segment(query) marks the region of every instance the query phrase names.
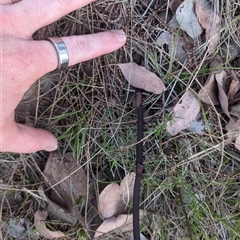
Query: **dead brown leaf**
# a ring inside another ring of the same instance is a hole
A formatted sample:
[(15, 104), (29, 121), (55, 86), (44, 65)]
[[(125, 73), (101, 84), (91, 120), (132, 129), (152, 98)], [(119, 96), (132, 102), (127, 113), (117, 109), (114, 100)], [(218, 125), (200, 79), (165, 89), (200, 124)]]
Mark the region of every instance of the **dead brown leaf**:
[(167, 123), (167, 131), (173, 136), (177, 134), (181, 131), (189, 127), (190, 127), (191, 123), (196, 117), (200, 110), (200, 105), (198, 100), (192, 92), (188, 90), (183, 96), (179, 103), (174, 107), (173, 112), (173, 116), (172, 114), (173, 119), (172, 121)]
[(228, 95), (228, 101), (231, 103), (233, 101), (236, 94), (240, 89), (240, 84), (237, 74), (234, 72), (233, 74), (231, 83), (229, 89), (227, 97)]
[(225, 128), (227, 131), (227, 135), (229, 139), (234, 140), (235, 140), (237, 133), (240, 129), (239, 123), (237, 118), (236, 117), (232, 117), (226, 125)]
[(169, 8), (170, 8), (173, 14), (175, 14), (176, 11), (178, 7), (184, 0), (172, 0), (169, 4)]
[(105, 218), (109, 218), (113, 216), (117, 216), (118, 214), (125, 213), (126, 211), (128, 206), (132, 204), (133, 198), (133, 193), (135, 177), (135, 173), (130, 173), (125, 176), (120, 185), (120, 186), (116, 183), (112, 183), (106, 186), (99, 196), (99, 200), (98, 209), (101, 215)]
[(227, 133), (228, 138), (236, 142), (234, 143), (236, 144), (234, 144), (237, 149), (240, 150), (240, 119), (239, 119), (236, 117), (232, 117), (226, 125), (225, 128), (228, 132)]
[(40, 196), (42, 196), (48, 204), (48, 208), (47, 209), (48, 213), (52, 219), (57, 220), (58, 220), (63, 223), (68, 223), (74, 225), (77, 223), (78, 219), (74, 216), (76, 214), (71, 214), (71, 212), (65, 208), (61, 206), (60, 206), (54, 202), (49, 198), (47, 196), (43, 190), (42, 185), (40, 185), (38, 191)]
[(52, 152), (49, 157), (46, 165), (44, 170), (45, 180), (45, 184), (49, 187), (54, 186), (50, 198), (53, 202), (64, 208), (57, 211), (65, 211), (62, 209), (67, 209), (70, 214), (78, 219), (78, 221), (83, 222), (80, 212), (77, 208), (75, 203), (78, 197), (87, 194), (87, 178), (85, 173), (80, 164), (74, 158), (71, 153), (65, 154), (63, 158), (56, 152)]
[(214, 73), (220, 73), (222, 71), (223, 61), (222, 57), (218, 54), (214, 56), (210, 63), (210, 68), (213, 72), (214, 70)]
[(123, 211), (124, 211), (125, 205), (121, 198), (122, 190), (121, 192), (120, 186), (116, 183), (112, 183), (108, 185), (107, 185), (101, 193), (99, 197), (99, 200), (98, 209), (103, 218), (109, 218), (113, 216), (115, 216), (119, 214)]
[(197, 18), (195, 11), (195, 0), (184, 0), (179, 6), (176, 11), (176, 18), (178, 22), (180, 25), (181, 29), (185, 31), (192, 39), (195, 39), (199, 37), (203, 32), (204, 31)]
[(220, 73), (215, 75), (216, 80), (218, 88), (218, 98), (223, 111), (228, 117), (230, 117), (228, 109), (228, 98), (226, 94), (226, 73), (224, 70)]
[(208, 77), (207, 81), (206, 82), (199, 92), (198, 95), (199, 99), (203, 102), (210, 105), (217, 105), (221, 102), (219, 102), (218, 93), (218, 87), (217, 83), (215, 79), (215, 75), (216, 73), (220, 73), (222, 71), (222, 67), (223, 61), (220, 55), (217, 54), (211, 61), (210, 64), (210, 68), (212, 71)]
[(166, 90), (166, 89), (162, 80), (153, 73), (149, 71), (145, 68), (136, 64), (137, 63), (132, 62), (132, 63), (119, 64), (118, 66), (119, 66), (124, 76), (129, 83), (134, 87), (145, 90), (149, 92), (151, 92), (155, 94), (160, 94), (164, 91)]
[[(96, 231), (94, 238), (95, 239), (99, 237), (104, 234), (116, 229), (121, 232), (126, 232), (133, 229), (133, 214), (128, 214), (130, 215), (124, 214), (122, 214), (116, 217), (112, 217), (105, 220), (99, 227)], [(140, 210), (140, 220), (143, 216), (143, 212), (144, 211)]]
[(237, 104), (231, 107), (231, 109), (230, 114), (238, 118), (239, 120), (240, 118), (240, 103)]
[(125, 205), (125, 206), (129, 206), (131, 203), (133, 199), (134, 187), (136, 174), (133, 172), (131, 173), (126, 175), (121, 182), (120, 187), (120, 188), (122, 192), (122, 199)]
[(218, 89), (217, 84), (215, 80), (215, 76), (214, 74), (210, 74), (205, 84), (204, 83), (203, 89), (202, 87), (198, 93), (198, 96), (201, 101), (207, 104), (212, 105), (217, 105), (219, 104), (218, 95)]
[(46, 219), (48, 215), (49, 214), (45, 211), (37, 211), (34, 215), (34, 223), (35, 227), (41, 236), (47, 239), (54, 239), (64, 237), (66, 236), (61, 232), (52, 231), (48, 229), (47, 228), (44, 222)]
[(208, 8), (208, 4), (205, 4), (204, 1), (196, 1), (195, 5), (196, 11), (197, 16), (199, 21), (201, 25), (205, 30), (205, 38), (208, 43), (208, 52), (211, 53), (214, 51), (215, 47), (218, 43), (220, 38), (220, 31), (221, 25), (220, 23), (221, 19), (218, 13), (212, 11), (211, 8)]

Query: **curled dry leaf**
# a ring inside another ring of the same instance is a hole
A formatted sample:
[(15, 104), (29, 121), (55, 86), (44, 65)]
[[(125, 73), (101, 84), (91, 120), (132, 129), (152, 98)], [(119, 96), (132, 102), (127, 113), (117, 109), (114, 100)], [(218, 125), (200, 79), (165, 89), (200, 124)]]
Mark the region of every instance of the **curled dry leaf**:
[(174, 107), (173, 112), (173, 116), (172, 114), (173, 119), (172, 121), (167, 123), (167, 131), (173, 136), (177, 134), (181, 131), (185, 129), (190, 127), (191, 123), (196, 117), (198, 114), (200, 110), (200, 105), (198, 100), (192, 92), (188, 90), (183, 96), (180, 102)]
[(41, 236), (47, 239), (54, 239), (64, 237), (66, 236), (61, 232), (52, 231), (48, 229), (47, 228), (44, 222), (46, 219), (48, 215), (46, 211), (37, 211), (34, 215), (34, 223), (35, 227)]
[(226, 73), (227, 72), (223, 71), (215, 76), (218, 88), (218, 98), (220, 102), (220, 104), (224, 113), (229, 117), (230, 117), (228, 110), (228, 98), (226, 94), (226, 86), (227, 88), (226, 79)]
[[(99, 237), (104, 234), (116, 229), (121, 232), (126, 232), (133, 229), (133, 214), (128, 214), (130, 215), (125, 214), (121, 214), (121, 215), (107, 219), (102, 223), (96, 231), (94, 238), (95, 239)], [(144, 211), (140, 210), (140, 220), (143, 216), (143, 212)]]
[(176, 16), (177, 20), (180, 25), (181, 29), (183, 29), (191, 38), (195, 39), (203, 33), (203, 29), (201, 25), (200, 25), (195, 12), (195, 0), (185, 0), (184, 2), (179, 5), (176, 11)]
[(232, 117), (226, 125), (225, 128), (227, 131), (227, 135), (229, 139), (234, 140), (235, 140), (235, 139), (237, 135), (240, 130), (240, 124), (238, 120), (238, 118), (234, 117)]
[(52, 219), (57, 220), (58, 220), (63, 223), (68, 223), (74, 225), (77, 223), (77, 219), (70, 211), (65, 208), (61, 206), (60, 206), (54, 202), (49, 198), (47, 196), (44, 192), (41, 184), (38, 189), (39, 195), (43, 197), (48, 204), (49, 204), (47, 209), (48, 211), (48, 213)]
[(240, 104), (237, 104), (231, 107), (231, 109), (230, 114), (238, 118), (239, 120), (240, 118)]
[(122, 199), (125, 205), (125, 206), (129, 206), (132, 202), (133, 198), (134, 188), (136, 174), (133, 172), (131, 173), (126, 175), (121, 182), (120, 187), (122, 194)]
[(222, 57), (218, 54), (214, 56), (210, 63), (210, 69), (215, 73), (220, 73), (222, 71), (223, 65), (223, 61)]
[(236, 117), (232, 117), (226, 125), (225, 128), (228, 132), (227, 133), (228, 138), (235, 141), (235, 146), (239, 151), (240, 149), (240, 119), (239, 119)]
[(222, 69), (221, 65), (223, 64), (223, 61), (220, 55), (216, 55), (212, 60), (210, 64), (210, 68), (215, 72), (209, 75), (207, 80), (203, 87), (199, 92), (198, 95), (199, 99), (203, 102), (210, 105), (217, 105), (221, 102), (219, 102), (218, 91), (218, 85), (215, 79), (215, 73), (221, 73)]
[(145, 68), (136, 64), (137, 63), (132, 62), (132, 63), (119, 64), (118, 66), (119, 66), (124, 76), (129, 83), (134, 87), (145, 90), (151, 92), (155, 94), (160, 94), (164, 91), (166, 90), (166, 89), (162, 80), (153, 73), (149, 71)]
[(234, 71), (231, 83), (229, 89), (227, 97), (228, 95), (228, 101), (231, 102), (233, 101), (236, 94), (240, 89), (240, 83), (237, 75)]
[(218, 43), (220, 38), (220, 31), (221, 25), (220, 23), (221, 19), (217, 12), (212, 11), (213, 8), (202, 0), (198, 1), (200, 0), (196, 1), (196, 13), (199, 21), (201, 25), (205, 30), (205, 38), (208, 43), (208, 52), (211, 53), (214, 51), (215, 47)]
[(75, 204), (76, 201), (79, 196), (84, 196), (87, 192), (87, 178), (85, 173), (80, 164), (78, 164), (76, 158), (75, 160), (71, 153), (66, 154), (62, 157), (56, 152), (52, 152), (49, 157), (46, 165), (44, 170), (45, 180), (45, 184), (49, 187), (54, 186), (50, 199), (55, 203), (64, 208), (57, 210), (60, 211), (65, 211), (62, 209), (67, 209), (70, 214), (78, 219), (78, 221), (83, 222), (81, 215)]
[(135, 178), (135, 173), (130, 173), (125, 176), (120, 185), (116, 184), (117, 183), (112, 183), (106, 186), (99, 196), (99, 200), (98, 209), (101, 215), (105, 218), (109, 218), (113, 216), (117, 216), (119, 214), (126, 212), (128, 206), (132, 204), (133, 198), (133, 194)]

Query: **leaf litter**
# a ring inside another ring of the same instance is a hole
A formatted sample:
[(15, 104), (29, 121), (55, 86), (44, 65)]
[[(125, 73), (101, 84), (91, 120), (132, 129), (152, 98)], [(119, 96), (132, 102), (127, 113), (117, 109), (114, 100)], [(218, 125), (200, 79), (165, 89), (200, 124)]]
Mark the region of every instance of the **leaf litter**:
[(56, 231), (52, 231), (48, 229), (47, 228), (44, 221), (45, 221), (48, 215), (49, 214), (45, 211), (37, 211), (34, 215), (34, 223), (35, 227), (40, 235), (41, 236), (48, 239), (56, 239), (60, 238), (65, 237), (65, 234), (61, 233), (63, 232)]
[[(216, 74), (219, 74), (221, 73), (222, 69), (223, 62), (222, 58), (218, 55), (215, 55), (210, 64), (211, 73), (210, 73), (206, 82), (203, 87), (202, 87), (198, 93), (198, 96), (202, 102), (203, 102), (210, 105), (217, 105), (220, 103), (220, 99), (219, 98), (221, 94), (219, 92), (219, 88), (221, 92), (221, 88), (220, 84), (217, 84), (216, 78)], [(218, 79), (220, 82), (220, 76), (218, 75)], [(222, 82), (221, 84), (225, 85), (226, 84)]]
[(205, 39), (208, 45), (208, 51), (209, 53), (213, 53), (215, 48), (219, 41), (220, 37), (221, 19), (217, 12), (212, 11), (213, 7), (205, 0), (196, 0), (196, 13), (199, 21), (201, 25), (205, 30)]
[(48, 212), (52, 219), (58, 220), (62, 222), (66, 222), (74, 225), (78, 222), (84, 224), (81, 214), (76, 205), (76, 201), (78, 197), (83, 196), (87, 194), (87, 178), (85, 172), (81, 166), (73, 156), (72, 153), (67, 153), (62, 157), (58, 152), (52, 152), (49, 157), (43, 173), (45, 177), (45, 185), (49, 188), (51, 188), (51, 193), (49, 197), (43, 191), (42, 187), (39, 188), (39, 192), (42, 197), (49, 203), (48, 208)]
[(166, 90), (166, 89), (162, 80), (155, 74), (151, 72), (145, 68), (136, 64), (137, 63), (132, 62), (132, 63), (119, 64), (118, 66), (119, 66), (124, 76), (131, 86), (135, 87), (156, 94), (160, 94), (164, 91)]
[[(104, 234), (117, 229), (123, 233), (132, 229), (133, 214), (122, 214), (124, 213), (128, 213), (129, 209), (133, 202), (133, 198), (134, 186), (136, 174), (132, 172), (126, 175), (123, 179), (119, 185), (116, 183), (112, 183), (106, 186), (99, 196), (99, 200), (98, 209), (103, 218), (106, 218), (96, 231), (94, 238), (98, 238)], [(143, 211), (140, 209), (140, 220), (143, 215)]]
[[(239, 112), (238, 114), (239, 103), (236, 104), (235, 97), (239, 89), (238, 86), (238, 81), (232, 80), (228, 92), (225, 86), (226, 83), (224, 79), (229, 77), (228, 72), (222, 73), (223, 69), (219, 68), (220, 72), (217, 73), (213, 70), (210, 74), (207, 82), (204, 86), (204, 92), (208, 92), (203, 96), (199, 93), (198, 95), (200, 99), (212, 99), (207, 104), (221, 105), (223, 112), (230, 114), (231, 118), (225, 128), (229, 134), (234, 133), (235, 145), (238, 149), (239, 141), (238, 137), (239, 127)], [(201, 26), (205, 31), (205, 39), (208, 45), (208, 52), (212, 54), (219, 41), (220, 25), (220, 18), (216, 12), (210, 11), (214, 8), (207, 6), (201, 3), (207, 1), (195, 1), (195, 8), (192, 12), (194, 16), (194, 11)], [(180, 41), (184, 41), (181, 34), (184, 30), (183, 29), (179, 30), (180, 25), (176, 20), (176, 16), (175, 14), (168, 26), (175, 31), (174, 33), (165, 31), (162, 34), (162, 40), (158, 42), (162, 47), (164, 44), (168, 45), (168, 49), (170, 53), (174, 52), (174, 57), (182, 63), (186, 61), (187, 57), (186, 52), (182, 50), (186, 43)], [(42, 190), (41, 195), (52, 207), (56, 201), (55, 211), (64, 211), (70, 216), (72, 203), (73, 199), (71, 195), (71, 200), (62, 198), (62, 194), (55, 190), (58, 185), (57, 183), (52, 183), (56, 185), (51, 191), (56, 193), (56, 199), (50, 192)], [(169, 5), (172, 12), (175, 13), (180, 5), (184, 1), (172, 0)], [(201, 36), (198, 37), (199, 45), (202, 45)], [(77, 218), (73, 217), (74, 221), (72, 224), (74, 225)], [(235, 57), (239, 54), (232, 51)], [(190, 123), (197, 122), (196, 118)], [(46, 180), (47, 187), (49, 187), (48, 182)], [(208, 11), (203, 10), (208, 8)], [(196, 127), (201, 129), (201, 126)], [(49, 198), (52, 197), (54, 201)], [(67, 221), (63, 219), (62, 222)], [(190, 122), (190, 119), (186, 120)], [(192, 40), (191, 37), (188, 38)], [(207, 15), (203, 14), (207, 13)]]
[[(94, 234), (94, 239), (98, 238), (104, 234), (112, 231), (115, 230), (122, 232), (123, 233), (132, 230), (133, 226), (133, 214), (121, 214), (116, 217), (112, 217), (105, 220), (99, 227), (96, 231), (95, 236)], [(139, 214), (140, 216), (140, 220), (143, 216), (143, 212), (141, 209)]]
[(182, 30), (184, 30), (191, 38), (195, 39), (200, 36), (203, 32), (203, 29), (198, 20), (197, 16), (195, 12), (195, 0), (185, 0), (185, 1), (181, 3), (178, 7), (176, 11), (176, 18)]
[(193, 93), (189, 90), (183, 95), (183, 96), (179, 103), (174, 107), (172, 117), (173, 119), (167, 123), (167, 130), (169, 134), (173, 136), (177, 134), (183, 130), (190, 127), (191, 126), (191, 122), (196, 118), (200, 110), (200, 104), (198, 100)]
[(125, 176), (121, 182), (120, 186), (116, 183), (112, 183), (106, 186), (99, 196), (99, 200), (98, 209), (100, 213), (105, 219), (110, 217), (117, 216), (118, 214), (127, 212), (127, 208), (132, 204), (133, 198), (133, 193), (135, 178), (135, 173), (130, 173)]

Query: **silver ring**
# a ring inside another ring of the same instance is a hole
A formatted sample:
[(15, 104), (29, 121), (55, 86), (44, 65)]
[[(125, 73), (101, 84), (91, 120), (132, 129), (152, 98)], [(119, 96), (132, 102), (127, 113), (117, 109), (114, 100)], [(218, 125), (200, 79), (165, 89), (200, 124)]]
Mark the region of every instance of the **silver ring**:
[(47, 40), (49, 40), (53, 45), (57, 53), (58, 57), (58, 65), (57, 70), (61, 70), (59, 71), (66, 70), (68, 68), (69, 60), (68, 52), (65, 44), (60, 37), (48, 37)]

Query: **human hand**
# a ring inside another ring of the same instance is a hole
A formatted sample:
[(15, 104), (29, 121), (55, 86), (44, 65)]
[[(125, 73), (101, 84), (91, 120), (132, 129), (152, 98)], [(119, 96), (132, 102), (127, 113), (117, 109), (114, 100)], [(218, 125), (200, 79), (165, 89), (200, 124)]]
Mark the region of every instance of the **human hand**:
[[(32, 38), (33, 33), (40, 28), (53, 22), (70, 12), (89, 4), (93, 0), (46, 0), (36, 1), (30, 0), (14, 1), (18, 3), (12, 4), (12, 0), (0, 0), (0, 44), (0, 91), (1, 95), (0, 102), (0, 151), (28, 153), (35, 152), (39, 150), (54, 151), (57, 147), (57, 139), (49, 132), (45, 130), (34, 128), (14, 122), (15, 109), (25, 93), (34, 82), (39, 78), (49, 72), (56, 69), (58, 65), (58, 59), (56, 51), (52, 43), (46, 40), (34, 41)], [(121, 31), (113, 31), (81, 36), (61, 37), (67, 48), (69, 59), (69, 66), (79, 63), (116, 50), (124, 45), (126, 40), (125, 34)]]

